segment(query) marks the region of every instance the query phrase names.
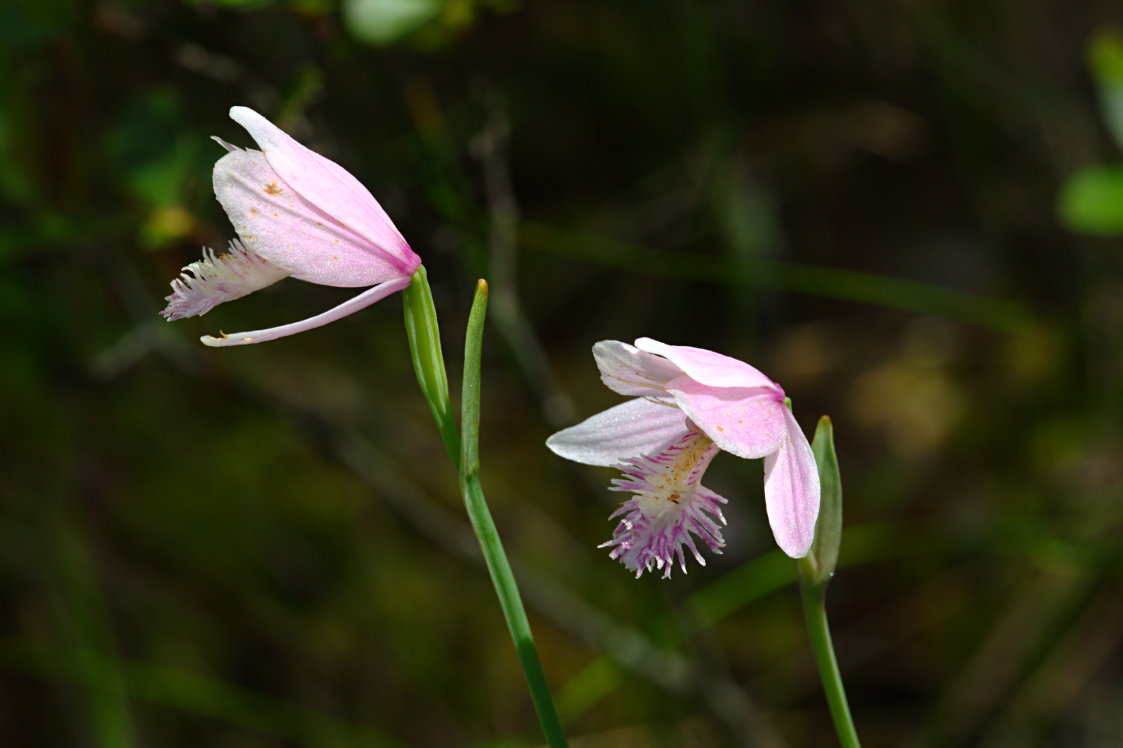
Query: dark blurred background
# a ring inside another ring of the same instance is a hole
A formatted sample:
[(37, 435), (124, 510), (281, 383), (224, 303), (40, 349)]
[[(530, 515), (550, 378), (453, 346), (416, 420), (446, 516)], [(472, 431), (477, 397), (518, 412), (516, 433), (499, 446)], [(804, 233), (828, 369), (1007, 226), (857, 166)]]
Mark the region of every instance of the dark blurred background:
[(726, 553), (669, 581), (634, 579), (595, 545), (611, 536), (611, 471), (564, 463), (542, 447), (548, 434), (620, 400), (600, 384), (589, 350), (594, 340), (645, 337), (715, 349), (751, 362), (784, 385), (808, 434), (823, 412), (833, 417), (845, 489), (846, 536), (828, 602), (855, 718), (867, 746), (1123, 746), (1123, 443), (1123, 244), (1123, 11), (1118, 2), (899, 0), (884, 2), (520, 2), (516, 0), (3, 0), (0, 4), (0, 612), (0, 744), (7, 746), (535, 746), (540, 736), (507, 634), (456, 492), (456, 481), (413, 380), (397, 296), (322, 330), (244, 349), (207, 350), (198, 335), (287, 323), (324, 310), (353, 292), (287, 281), (199, 318), (167, 325), (157, 314), (179, 268), (233, 236), (209, 184), (220, 138), (251, 145), (226, 110), (248, 104), (357, 175), (381, 201), (430, 270), (456, 389), (466, 312), (477, 276), (493, 283), (483, 388), (483, 480), (524, 590), (545, 666), (575, 746), (830, 746), (835, 739), (807, 645), (790, 561), (774, 548), (764, 517), (759, 463), (719, 456), (706, 483), (730, 499)]

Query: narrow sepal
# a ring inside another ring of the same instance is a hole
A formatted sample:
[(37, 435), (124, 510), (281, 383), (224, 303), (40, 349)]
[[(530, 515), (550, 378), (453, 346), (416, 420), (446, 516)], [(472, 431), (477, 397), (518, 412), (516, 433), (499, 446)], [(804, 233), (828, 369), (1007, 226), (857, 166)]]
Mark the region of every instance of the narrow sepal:
[(201, 342), (211, 347), (228, 347), (260, 343), (313, 329), (330, 323), (354, 313), (400, 290), (409, 284), (410, 278), (396, 278), (371, 288), (341, 304), (323, 313), (298, 322), (267, 329), (226, 334), (222, 332), (221, 337), (205, 336), (200, 338)]
[(452, 415), (447, 376), (441, 344), (439, 325), (425, 266), (420, 266), (411, 277), (410, 283), (403, 292), (403, 305), (405, 328), (415, 374), (420, 388), (437, 422), (442, 427), (442, 437), (456, 429)]

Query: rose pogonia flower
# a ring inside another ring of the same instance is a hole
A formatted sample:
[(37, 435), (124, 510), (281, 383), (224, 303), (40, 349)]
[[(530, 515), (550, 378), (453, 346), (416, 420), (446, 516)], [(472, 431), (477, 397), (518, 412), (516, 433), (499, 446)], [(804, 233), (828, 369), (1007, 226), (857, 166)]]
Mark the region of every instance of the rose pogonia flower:
[(186, 266), (172, 285), (173, 293), (167, 297), (168, 305), (161, 313), (169, 320), (204, 314), (221, 302), (239, 298), (289, 276), (321, 285), (370, 288), (331, 310), (302, 321), (268, 329), (201, 337), (208, 346), (228, 346), (262, 342), (312, 329), (347, 316), (408, 286), (421, 262), (373, 196), (354, 176), (332, 161), (304, 147), (259, 114), (245, 107), (232, 107), (230, 117), (244, 127), (262, 150), (242, 149), (215, 138), (228, 152), (213, 167), (214, 192), (240, 236), (223, 255), (204, 248), (203, 259)]
[(634, 398), (549, 437), (546, 445), (560, 456), (586, 464), (618, 467), (622, 473), (610, 489), (633, 493), (609, 518), (621, 518), (611, 540), (601, 545), (638, 576), (658, 568), (669, 578), (676, 558), (684, 573), (686, 549), (704, 566), (695, 537), (717, 554), (724, 545), (721, 528), (725, 523), (720, 506), (727, 500), (701, 485), (702, 474), (720, 450), (748, 459), (764, 458), (764, 486), (767, 515), (778, 546), (792, 558), (805, 557), (812, 543), (820, 498), (819, 476), (811, 447), (787, 405), (782, 388), (752, 366), (715, 352), (640, 338), (632, 345), (617, 341), (599, 341), (592, 349), (604, 383), (615, 392)]

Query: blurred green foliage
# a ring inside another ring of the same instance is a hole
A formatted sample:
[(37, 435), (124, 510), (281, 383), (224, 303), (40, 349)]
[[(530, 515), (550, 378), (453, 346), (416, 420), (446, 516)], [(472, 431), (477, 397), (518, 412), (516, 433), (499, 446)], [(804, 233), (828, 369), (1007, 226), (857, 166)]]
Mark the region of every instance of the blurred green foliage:
[[(1073, 231), (1095, 235), (1123, 235), (1123, 166), (1087, 166), (1070, 177), (1062, 187), (1059, 197), (1058, 209), (1061, 220)], [(1105, 28), (1094, 35), (1088, 45), (1089, 67), (1097, 81), (1104, 124), (1119, 149), (1123, 149), (1123, 32), (1116, 28)]]
[(831, 415), (846, 499), (845, 530), (828, 604), (856, 721), (869, 746), (1116, 746), (1122, 743), (1123, 513), (1123, 252), (1119, 252), (1120, 6), (1111, 2), (845, 4), (629, 2), (576, 3), (145, 0), (16, 0), (0, 4), (0, 356), (0, 595), (7, 615), (0, 650), (0, 746), (533, 746), (537, 725), (438, 436), (414, 381), (397, 297), (320, 331), (241, 350), (205, 350), (199, 334), (285, 323), (327, 309), (349, 292), (289, 281), (174, 326), (157, 317), (169, 280), (205, 246), (224, 247), (232, 228), (211, 195), (210, 168), (222, 152), (211, 134), (245, 147), (250, 139), (225, 116), (230, 105), (250, 105), (358, 175), (388, 211), (428, 267), (457, 391), (463, 325), (477, 276), (492, 282), (482, 390), (482, 479), (521, 582), (542, 654), (570, 732), (588, 746), (830, 745), (831, 729), (805, 639), (791, 562), (774, 549), (764, 518), (758, 464), (721, 456), (706, 483), (730, 500), (727, 552), (669, 581), (633, 578), (594, 546), (611, 535), (609, 472), (565, 464), (542, 447), (546, 435), (618, 400), (600, 384), (588, 349), (596, 339), (649, 337), (712, 348), (749, 361), (783, 384), (805, 429)]
[(1123, 166), (1088, 167), (1078, 172), (1065, 183), (1060, 198), (1060, 217), (1070, 229), (1083, 233), (1109, 235), (1123, 234)]

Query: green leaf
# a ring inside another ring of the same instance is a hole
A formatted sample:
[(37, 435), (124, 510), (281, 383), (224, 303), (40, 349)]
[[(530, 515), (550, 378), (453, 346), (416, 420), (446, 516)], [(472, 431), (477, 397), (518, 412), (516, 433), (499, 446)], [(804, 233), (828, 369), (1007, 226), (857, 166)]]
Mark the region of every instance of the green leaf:
[(436, 421), (447, 450), (455, 461), (459, 458), (459, 435), (451, 407), (446, 370), (441, 346), (439, 325), (425, 267), (421, 265), (412, 276), (411, 284), (403, 292), (404, 320), (413, 364), (418, 383)]
[(434, 20), (440, 15), (445, 4), (443, 0), (345, 0), (343, 7), (343, 21), (349, 32), (362, 41), (378, 46), (391, 44), (419, 29)]
[(1088, 53), (1088, 63), (1093, 73), (1101, 83), (1114, 83), (1123, 86), (1123, 29), (1116, 27), (1109, 27), (1098, 30), (1089, 42)]
[(1072, 231), (1096, 235), (1123, 235), (1123, 167), (1113, 166), (1098, 166), (1085, 169), (1071, 176), (1062, 187), (1058, 200), (1057, 208), (1060, 220)]
[(157, 88), (135, 97), (120, 114), (107, 139), (107, 152), (121, 175), (121, 180), (137, 199), (153, 207), (177, 206), (183, 203), (187, 185), (195, 183), (201, 146), (206, 140), (198, 134), (186, 129), (179, 94), (171, 89)]
[(842, 531), (842, 489), (838, 462), (833, 439), (833, 426), (829, 416), (823, 416), (818, 423), (812, 443), (812, 447), (819, 473), (821, 488), (821, 501), (814, 542), (809, 554), (814, 566), (813, 585), (824, 585), (829, 581), (837, 565)]

